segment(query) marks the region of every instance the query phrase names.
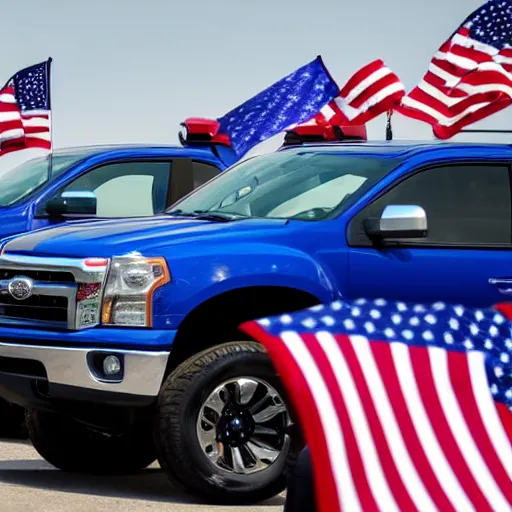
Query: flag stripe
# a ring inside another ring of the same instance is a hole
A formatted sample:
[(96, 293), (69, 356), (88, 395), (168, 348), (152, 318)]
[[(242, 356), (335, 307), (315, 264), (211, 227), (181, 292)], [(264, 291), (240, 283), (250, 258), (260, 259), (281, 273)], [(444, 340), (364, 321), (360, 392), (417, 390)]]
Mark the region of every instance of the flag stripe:
[[(411, 498), (411, 495), (405, 484), (409, 476), (399, 472), (400, 465), (396, 465), (391, 448), (392, 444), (388, 444), (388, 440), (384, 431), (386, 423), (382, 422), (377, 410), (378, 402), (372, 395), (373, 386), (371, 382), (366, 380), (355, 350), (357, 345), (363, 348), (363, 344), (355, 343), (347, 336), (343, 341), (327, 333), (318, 333), (318, 341), (323, 347), (333, 367), (338, 368), (336, 359), (341, 357), (345, 360), (347, 369), (350, 373), (354, 383), (354, 393), (360, 397), (363, 410), (360, 415), (366, 418), (369, 430), (369, 434), (375, 441), (375, 449), (379, 459), (379, 463), (386, 480), (389, 484), (389, 494), (393, 496), (399, 510), (435, 510), (435, 508), (421, 507), (421, 502), (415, 504)], [(362, 441), (359, 445), (359, 449), (364, 455), (367, 451), (367, 445)], [(346, 381), (340, 373), (338, 386)], [(379, 490), (375, 489), (375, 497), (379, 498)], [(373, 464), (370, 459), (367, 464)], [(402, 454), (407, 453), (403, 448)]]
[[(423, 512), (438, 510), (425, 485), (421, 478), (415, 465), (408, 450), (406, 438), (409, 433), (409, 441), (417, 444), (417, 437), (411, 438), (410, 420), (405, 422), (398, 420), (391, 402), (391, 389), (398, 390), (396, 380), (389, 384), (384, 382), (393, 379), (385, 379), (392, 367), (389, 350), (380, 350), (386, 354), (375, 356), (367, 339), (361, 336), (350, 336), (350, 343), (344, 351), (353, 353), (356, 359), (353, 364), (354, 369), (358, 372), (360, 381), (366, 380), (365, 393), (371, 393), (373, 405), (385, 437), (385, 441), (389, 446), (390, 454), (393, 459), (393, 464), (400, 475), (407, 490), (417, 509)], [(377, 366), (382, 357), (386, 357), (385, 372)], [(419, 446), (420, 456), (425, 460), (423, 450)], [(387, 349), (384, 344), (374, 345), (382, 349)], [(401, 432), (400, 423), (407, 424)], [(442, 504), (448, 506), (445, 495)], [(338, 341), (341, 346), (341, 337), (336, 337)], [(429, 480), (434, 475), (430, 471)], [(408, 505), (408, 510), (412, 509), (412, 505)], [(437, 493), (441, 490), (437, 485)]]
[(470, 375), (473, 395), (480, 414), (480, 418), (484, 425), (491, 443), (497, 456), (500, 460), (502, 465), (505, 469), (509, 479), (512, 483), (512, 436), (507, 436), (502, 419), (497, 410), (494, 402), (489, 392), (485, 370), (482, 364), (480, 353), (473, 352), (468, 355), (468, 364), (470, 371)]
[[(392, 494), (383, 470), (364, 410), (353, 379), (346, 360), (329, 333), (320, 332), (317, 336), (319, 346), (323, 350), (325, 360), (334, 379), (334, 383), (341, 392), (341, 403), (346, 405), (345, 413), (346, 417), (344, 424), (350, 425), (354, 436), (354, 441), (351, 445), (353, 456), (358, 465), (362, 463), (361, 479), (355, 477), (359, 482), (358, 489), (363, 510), (378, 510), (376, 503), (377, 496), (388, 511), (400, 510)], [(314, 349), (316, 345), (312, 345), (310, 349)]]
[[(326, 354), (318, 343), (310, 344), (308, 348), (331, 394), (335, 410), (343, 426), (342, 430), (345, 449), (353, 481), (356, 482), (356, 488), (361, 507), (364, 512), (379, 511), (371, 487), (371, 483), (379, 485), (380, 481), (378, 471), (373, 471), (374, 467), (368, 465), (366, 460), (362, 459), (362, 453), (358, 446), (361, 441), (360, 436), (365, 434), (360, 430), (360, 425), (354, 424), (352, 420), (353, 416), (350, 411), (350, 402), (341, 393), (346, 391), (346, 385), (342, 390), (338, 385), (335, 374), (329, 362), (330, 355)], [(343, 371), (343, 362), (337, 360), (337, 372)], [(306, 334), (304, 338), (305, 343), (309, 341)], [(367, 441), (371, 443), (371, 439), (366, 437)], [(397, 507), (392, 507), (393, 511)]]
[[(443, 487), (444, 482), (439, 480), (427, 456), (427, 451), (421, 441), (412, 418), (412, 413), (409, 409), (404, 395), (402, 391), (398, 371), (390, 345), (382, 343), (371, 344), (371, 350), (384, 384), (386, 390), (401, 430), (405, 444), (415, 465), (418, 474), (432, 498), (438, 510), (450, 512), (455, 510)], [(354, 339), (354, 344), (359, 343), (359, 339), (355, 337), (350, 337)]]
[(412, 358), (408, 347), (397, 343), (391, 345), (391, 349), (395, 367), (401, 369), (397, 374), (399, 379), (401, 391), (404, 397), (417, 433), (422, 444), (425, 448), (425, 452), (431, 466), (435, 473), (439, 483), (457, 511), (475, 511), (475, 510), (454, 472), (441, 447), (440, 442), (434, 431), (429, 419), (414, 372)]
[[(429, 352), (435, 385), (444, 417), (458, 446), (463, 447), (460, 452), (474, 480), (475, 487), (480, 488), (489, 511), (496, 510), (506, 510), (507, 504), (500, 489), (496, 485), (496, 483), (474, 441), (466, 424), (453, 388), (448, 369), (448, 358), (453, 358), (456, 363), (461, 361), (459, 356), (466, 357), (462, 354), (454, 353), (449, 354), (441, 348), (429, 348)], [(481, 510), (486, 510), (482, 506)], [(458, 370), (456, 376), (458, 377)]]
[[(464, 355), (459, 353), (457, 354), (450, 354), (448, 358), (448, 368), (450, 376), (451, 384), (453, 388), (454, 396), (460, 404), (461, 420), (468, 428), (477, 453), (481, 453), (484, 459), (485, 467), (492, 473), (487, 477), (492, 479), (499, 486), (500, 492), (504, 494), (510, 504), (512, 501), (512, 482), (497, 454), (488, 435), (477, 405), (471, 384), (471, 375), (468, 363), (468, 358)], [(486, 381), (479, 383), (484, 389), (488, 389), (488, 385)], [(477, 367), (483, 367), (481, 360)], [(489, 392), (488, 399), (493, 400)]]
[(282, 336), (282, 340), (299, 367), (312, 393), (316, 408), (321, 419), (322, 429), (325, 434), (330, 463), (336, 487), (338, 500), (343, 511), (358, 512), (363, 510), (360, 504), (350, 468), (347, 462), (347, 456), (341, 427), (331, 395), (322, 375), (300, 336), (293, 332), (284, 332)]
[[(312, 118), (304, 124), (328, 124), (343, 126), (357, 126), (365, 124), (384, 112), (392, 109), (399, 104), (405, 93), (405, 87), (397, 76), (380, 59), (372, 62), (360, 69), (351, 77), (338, 95), (326, 105)], [(293, 129), (292, 125), (287, 129)]]
[(470, 501), (476, 506), (476, 510), (489, 510), (488, 504), (471, 473), (461, 452), (461, 448), (449, 427), (440, 402), (439, 391), (436, 386), (434, 375), (435, 370), (435, 362), (427, 358), (424, 350), (413, 347), (410, 350), (413, 369), (416, 381), (422, 383), (419, 387), (420, 397), (424, 406), (429, 422), (443, 452), (447, 462), (451, 467), (453, 474), (457, 475), (459, 481)]
[[(331, 462), (338, 464), (340, 461), (335, 453), (331, 455), (328, 443), (328, 438), (324, 435), (316, 435), (320, 432), (324, 432), (324, 425), (319, 411), (323, 404), (318, 405), (301, 366), (299, 365), (292, 352), (282, 339), (271, 336), (257, 322), (251, 322), (240, 326), (248, 335), (263, 342), (286, 387), (293, 390), (292, 398), (310, 447), (315, 479), (315, 485), (317, 490), (316, 497), (321, 510), (342, 510), (334, 475), (334, 468)], [(294, 400), (298, 395), (301, 400)], [(354, 508), (356, 512), (362, 509)], [(293, 336), (290, 343), (294, 343)]]

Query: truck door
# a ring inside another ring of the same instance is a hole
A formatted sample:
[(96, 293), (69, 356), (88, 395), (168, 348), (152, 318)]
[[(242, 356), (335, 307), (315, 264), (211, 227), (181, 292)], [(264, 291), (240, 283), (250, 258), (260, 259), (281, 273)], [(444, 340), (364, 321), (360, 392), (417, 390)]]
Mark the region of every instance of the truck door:
[[(395, 183), (351, 219), (347, 232), (349, 250), (348, 277), (348, 296), (353, 297), (389, 298), (397, 300), (429, 302), (444, 301), (479, 307), (486, 306), (512, 298), (512, 222), (510, 166), (504, 163), (455, 163), (424, 168)], [(427, 212), (428, 236), (415, 239), (397, 239), (377, 246), (365, 233), (364, 222), (367, 218), (379, 218), (387, 205), (419, 205)]]
[(147, 159), (110, 162), (88, 170), (61, 188), (51, 199), (66, 193), (92, 193), (96, 198), (96, 215), (75, 213), (49, 216), (45, 211), (47, 202), (43, 202), (36, 208), (32, 229), (35, 229), (73, 219), (80, 218), (102, 219), (136, 217), (157, 215), (163, 213), (168, 206), (178, 199), (206, 181), (213, 175), (221, 171), (211, 164), (193, 161), (188, 158), (165, 159)]

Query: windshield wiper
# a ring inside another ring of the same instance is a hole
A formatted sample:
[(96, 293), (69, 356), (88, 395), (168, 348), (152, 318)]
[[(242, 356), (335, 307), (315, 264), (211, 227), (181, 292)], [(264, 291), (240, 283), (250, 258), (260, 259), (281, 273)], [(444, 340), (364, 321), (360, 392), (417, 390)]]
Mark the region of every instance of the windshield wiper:
[(197, 219), (202, 220), (210, 220), (220, 222), (227, 222), (241, 218), (245, 218), (243, 215), (213, 211), (201, 210), (195, 210), (192, 212), (184, 212), (180, 209), (168, 212), (168, 215), (177, 216), (188, 217)]

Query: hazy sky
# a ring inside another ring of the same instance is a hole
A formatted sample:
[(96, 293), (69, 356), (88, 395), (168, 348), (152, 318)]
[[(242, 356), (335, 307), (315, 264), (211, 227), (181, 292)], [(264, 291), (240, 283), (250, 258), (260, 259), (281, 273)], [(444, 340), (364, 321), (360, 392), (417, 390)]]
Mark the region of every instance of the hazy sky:
[[(190, 116), (218, 117), (290, 72), (321, 54), (328, 68), (340, 86), (359, 68), (374, 59), (382, 58), (410, 90), (424, 74), (434, 52), (468, 14), (482, 4), (484, 0), (368, 0), (364, 1), (330, 0), (194, 0), (179, 2), (175, 0), (45, 0), (24, 0), (22, 14), (16, 2), (5, 2), (0, 23), (4, 48), (0, 62), (0, 81), (4, 81), (21, 68), (53, 57), (52, 84), (54, 147), (101, 143), (143, 142), (176, 143), (179, 122)], [(428, 125), (396, 115), (394, 119), (395, 139), (432, 139)], [(512, 128), (512, 112), (510, 108), (478, 124), (481, 128)], [(382, 139), (385, 134), (385, 118), (381, 117), (369, 125), (369, 138)], [(257, 148), (257, 152), (275, 149), (283, 139), (279, 137)]]

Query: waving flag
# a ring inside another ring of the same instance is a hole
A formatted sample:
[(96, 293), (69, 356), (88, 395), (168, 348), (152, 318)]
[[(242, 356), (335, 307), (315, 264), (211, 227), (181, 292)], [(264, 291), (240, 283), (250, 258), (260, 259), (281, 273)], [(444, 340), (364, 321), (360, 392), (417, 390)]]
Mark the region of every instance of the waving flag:
[(497, 310), (476, 310), (443, 304), (423, 305), (394, 302), (357, 300), (316, 307), (302, 312), (246, 323), (241, 328), (265, 345), (296, 407), (311, 450), (320, 512), (397, 511), (512, 511), (512, 352), (511, 323)]
[(398, 105), (405, 94), (405, 87), (397, 76), (386, 66), (382, 60), (378, 59), (363, 67), (351, 77), (338, 96), (320, 110), (313, 120), (319, 123), (325, 122), (338, 125), (363, 125), (383, 113), (393, 109)]
[(228, 135), (234, 151), (240, 158), (259, 143), (279, 133), (292, 124), (299, 124), (311, 118), (326, 104), (339, 94), (339, 88), (330, 75), (323, 63), (322, 59), (319, 55), (316, 59), (298, 69), (218, 119), (220, 126), (220, 132)]
[(432, 59), (428, 71), (421, 82), (402, 101), (401, 105), (397, 110), (404, 115), (429, 123), (433, 126), (435, 136), (442, 139), (448, 138), (459, 132), (462, 128), (509, 106), (512, 102), (512, 0), (489, 0), (467, 18), (449, 40), (444, 43)]
[(28, 148), (34, 148), (51, 149), (50, 124), (50, 94), (49, 79), (51, 59), (46, 61), (26, 68), (19, 71), (11, 77), (0, 91), (0, 155), (10, 152)]

